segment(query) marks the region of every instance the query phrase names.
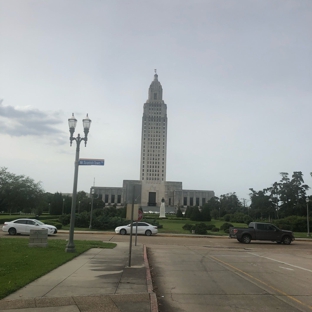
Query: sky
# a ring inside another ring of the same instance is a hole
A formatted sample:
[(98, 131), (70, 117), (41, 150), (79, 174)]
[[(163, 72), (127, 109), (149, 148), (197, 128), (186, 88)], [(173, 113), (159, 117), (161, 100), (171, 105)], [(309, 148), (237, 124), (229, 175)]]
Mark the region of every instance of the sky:
[(184, 189), (213, 190), (216, 196), (235, 192), (239, 199), (249, 199), (250, 187), (257, 191), (269, 187), (281, 178), (280, 172), (302, 171), (305, 183), (312, 187), (311, 166), (312, 146), (312, 0), (160, 0), (156, 1), (144, 0), (0, 0), (0, 166), (15, 174), (29, 176), (37, 182), (41, 181), (43, 189), (47, 192), (71, 193), (73, 189), (74, 167), (76, 143), (70, 147), (68, 121), (73, 112), (78, 120), (75, 135), (83, 134), (82, 120), (87, 114), (92, 121), (87, 144), (80, 146), (80, 158), (105, 158), (105, 166), (79, 166), (78, 191), (89, 192), (91, 185), (121, 187), (124, 179), (140, 180), (141, 125), (144, 105), (156, 69), (163, 88), (163, 98), (167, 106), (168, 125), (167, 158), (167, 181), (182, 181)]

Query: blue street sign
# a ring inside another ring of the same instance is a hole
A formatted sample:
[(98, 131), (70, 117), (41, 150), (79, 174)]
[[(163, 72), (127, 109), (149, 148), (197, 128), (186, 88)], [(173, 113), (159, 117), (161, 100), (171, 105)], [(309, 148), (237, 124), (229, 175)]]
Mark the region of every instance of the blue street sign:
[(82, 158), (84, 159), (79, 159), (79, 165), (93, 165), (104, 166), (104, 159), (88, 159)]

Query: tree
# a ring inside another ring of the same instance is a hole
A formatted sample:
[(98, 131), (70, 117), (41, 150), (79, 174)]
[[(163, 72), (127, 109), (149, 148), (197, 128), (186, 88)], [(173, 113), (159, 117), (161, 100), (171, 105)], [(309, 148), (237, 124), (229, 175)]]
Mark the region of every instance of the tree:
[(250, 214), (254, 219), (271, 218), (275, 218), (275, 208), (273, 202), (271, 201), (271, 197), (268, 191), (269, 190), (264, 189), (264, 190), (258, 192), (251, 188), (250, 187), (251, 194), (250, 192), (251, 203), (250, 208), (251, 206)]
[(310, 187), (304, 183), (302, 171), (298, 171), (293, 173), (290, 179), (288, 172), (280, 172), (281, 180), (278, 182), (274, 182), (272, 186), (257, 192), (251, 188), (251, 193), (250, 194), (252, 203), (251, 206), (251, 215), (255, 218), (269, 218), (274, 216), (276, 218), (285, 217), (293, 215), (304, 216), (306, 213), (306, 192)]
[(196, 206), (194, 206), (191, 213), (190, 218), (193, 221), (203, 221), (201, 212), (200, 212), (198, 207)]
[(242, 205), (237, 196), (235, 192), (233, 193), (228, 193), (220, 196), (220, 211), (221, 217), (225, 215), (226, 214), (233, 214), (237, 211), (242, 211)]
[(202, 213), (202, 221), (211, 221), (211, 218), (209, 205), (207, 202), (202, 208), (201, 215)]
[(210, 198), (206, 204), (204, 206), (208, 207), (212, 217), (215, 219), (221, 218), (220, 217), (220, 203), (219, 198), (214, 196), (215, 197)]
[(21, 211), (30, 213), (40, 208), (43, 202), (43, 190), (41, 186), (41, 182), (36, 182), (32, 179), (24, 175), (16, 175), (7, 171), (7, 168), (2, 167), (0, 170), (0, 211), (3, 211), (12, 213)]
[(183, 214), (180, 208), (180, 206), (177, 211), (176, 217), (183, 217)]

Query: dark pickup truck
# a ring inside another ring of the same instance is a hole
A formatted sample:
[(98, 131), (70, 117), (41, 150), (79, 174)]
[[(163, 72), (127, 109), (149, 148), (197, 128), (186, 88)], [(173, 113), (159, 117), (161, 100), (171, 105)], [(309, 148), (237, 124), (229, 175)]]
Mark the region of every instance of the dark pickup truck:
[(230, 227), (229, 232), (229, 238), (236, 238), (239, 242), (248, 244), (252, 240), (260, 240), (275, 241), (278, 243), (282, 243), (288, 245), (295, 239), (291, 231), (282, 230), (273, 225), (269, 223), (250, 222), (248, 228), (244, 228)]

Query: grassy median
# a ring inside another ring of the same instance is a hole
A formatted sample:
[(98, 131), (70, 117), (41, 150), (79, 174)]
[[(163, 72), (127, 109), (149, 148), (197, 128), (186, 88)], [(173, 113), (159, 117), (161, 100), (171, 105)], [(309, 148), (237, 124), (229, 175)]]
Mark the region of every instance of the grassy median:
[(44, 275), (63, 264), (69, 261), (91, 248), (113, 248), (117, 245), (113, 243), (104, 243), (100, 241), (74, 241), (76, 250), (76, 253), (66, 253), (65, 249), (67, 242), (64, 240), (49, 240), (47, 248), (28, 247), (28, 240), (23, 238), (0, 238), (0, 300), (38, 278)]

